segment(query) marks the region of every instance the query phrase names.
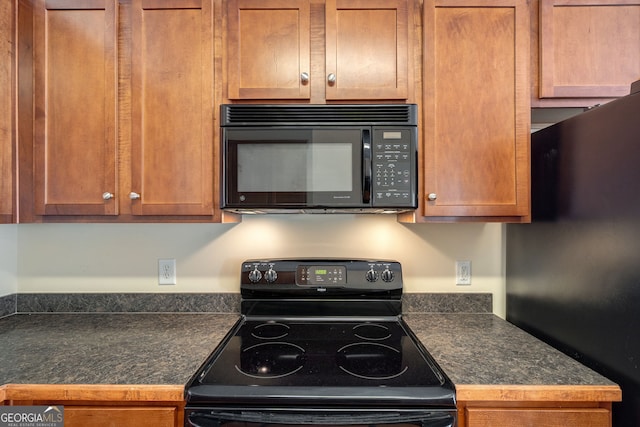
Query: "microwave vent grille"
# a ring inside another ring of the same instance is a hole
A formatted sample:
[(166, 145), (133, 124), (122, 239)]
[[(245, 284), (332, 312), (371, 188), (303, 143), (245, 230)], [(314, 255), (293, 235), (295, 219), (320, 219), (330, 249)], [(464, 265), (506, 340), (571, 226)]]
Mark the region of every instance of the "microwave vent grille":
[(338, 124), (352, 125), (356, 124), (395, 125), (399, 124), (413, 126), (417, 126), (417, 108), (416, 104), (364, 105), (248, 105), (225, 104), (221, 106), (221, 116), (222, 126), (259, 126), (282, 125), (334, 125)]

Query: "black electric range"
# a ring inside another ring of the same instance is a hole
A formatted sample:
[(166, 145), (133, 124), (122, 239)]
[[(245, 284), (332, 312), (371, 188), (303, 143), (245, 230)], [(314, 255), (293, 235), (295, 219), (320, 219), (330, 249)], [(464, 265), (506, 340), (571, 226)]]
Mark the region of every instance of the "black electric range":
[(186, 386), (185, 426), (259, 426), (310, 425), (336, 426), (357, 425), (454, 427), (456, 418), (454, 386), (402, 319), (402, 273), (400, 264), (393, 261), (318, 259), (250, 260), (243, 263), (241, 269), (241, 317)]

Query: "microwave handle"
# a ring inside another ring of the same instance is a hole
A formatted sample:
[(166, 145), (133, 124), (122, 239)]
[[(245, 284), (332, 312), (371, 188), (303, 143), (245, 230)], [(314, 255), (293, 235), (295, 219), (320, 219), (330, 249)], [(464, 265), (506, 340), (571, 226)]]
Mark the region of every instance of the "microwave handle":
[(362, 168), (363, 178), (362, 200), (364, 204), (369, 204), (371, 200), (372, 172), (372, 162), (371, 139), (371, 133), (370, 129), (363, 129), (362, 136), (362, 158), (363, 164)]

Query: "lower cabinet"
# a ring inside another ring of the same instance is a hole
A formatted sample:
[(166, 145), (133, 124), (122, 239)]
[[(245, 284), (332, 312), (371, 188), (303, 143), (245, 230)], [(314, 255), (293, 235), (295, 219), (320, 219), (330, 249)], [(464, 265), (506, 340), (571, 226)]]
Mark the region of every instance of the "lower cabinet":
[(86, 426), (99, 427), (116, 427), (140, 426), (145, 425), (157, 427), (170, 427), (177, 426), (178, 412), (178, 407), (127, 407), (73, 406), (65, 406), (64, 415), (65, 427), (82, 427)]
[(184, 422), (184, 387), (178, 385), (38, 385), (8, 384), (0, 387), (0, 405), (25, 406), (37, 405), (64, 406), (64, 427), (125, 427), (144, 426), (165, 427), (182, 426)]
[(465, 412), (465, 422), (464, 426), (471, 427), (532, 426), (557, 427), (606, 427), (611, 426), (611, 414), (608, 409), (600, 408), (480, 408), (466, 407)]
[(622, 401), (622, 390), (616, 385), (470, 385), (461, 384), (456, 386), (458, 415), (458, 427), (612, 427), (612, 402)]

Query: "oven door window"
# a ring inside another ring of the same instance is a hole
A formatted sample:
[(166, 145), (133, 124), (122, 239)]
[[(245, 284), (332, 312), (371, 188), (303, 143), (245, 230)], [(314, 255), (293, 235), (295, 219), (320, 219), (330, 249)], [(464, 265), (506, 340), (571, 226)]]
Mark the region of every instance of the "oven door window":
[(223, 134), (226, 150), (225, 157), (226, 203), (227, 207), (249, 208), (286, 207), (360, 206), (362, 202), (362, 129), (293, 129), (279, 128), (275, 129), (226, 129)]
[(452, 427), (456, 425), (456, 410), (413, 411), (409, 410), (365, 411), (356, 409), (335, 411), (328, 410), (288, 411), (271, 411), (249, 410), (239, 411), (219, 409), (214, 411), (206, 410), (186, 410), (185, 426), (202, 427), (218, 426), (223, 427), (285, 427), (311, 425), (322, 427), (411, 427), (415, 426), (424, 427)]

